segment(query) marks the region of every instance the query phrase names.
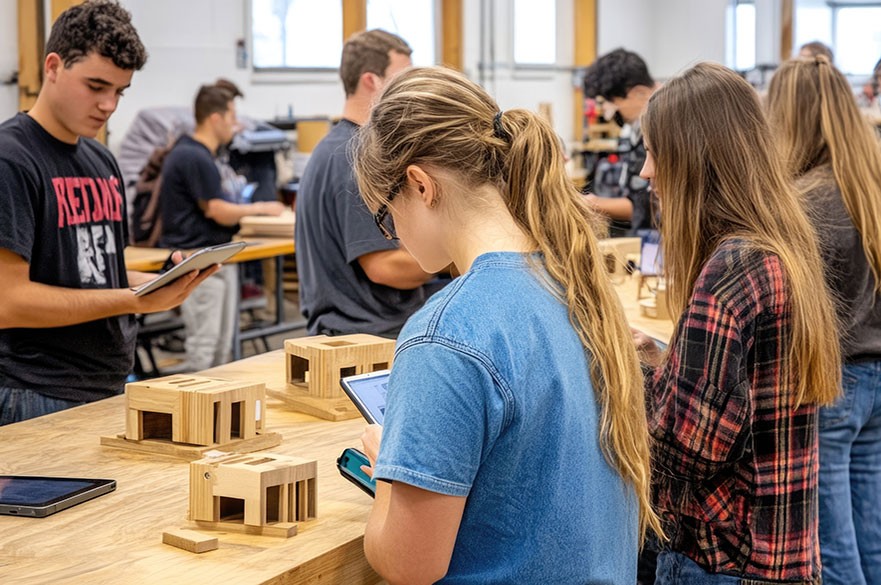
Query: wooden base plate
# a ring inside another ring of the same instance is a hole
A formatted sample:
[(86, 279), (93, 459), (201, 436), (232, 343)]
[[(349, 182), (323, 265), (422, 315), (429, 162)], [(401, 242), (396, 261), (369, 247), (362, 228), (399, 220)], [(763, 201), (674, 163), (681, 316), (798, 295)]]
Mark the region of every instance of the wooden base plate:
[(254, 526), (248, 525), (238, 522), (218, 522), (194, 521), (200, 530), (207, 530), (229, 532), (276, 537), (287, 538), (291, 537), (297, 534), (297, 524), (293, 523), (281, 522), (263, 526)]
[(272, 389), (267, 387), (266, 392), (267, 396), (277, 399), (293, 410), (331, 421), (337, 421), (348, 420), (360, 417), (360, 413), (351, 401), (346, 397), (327, 399), (317, 398), (309, 394), (308, 391), (289, 387), (284, 390)]
[(203, 454), (208, 451), (214, 450), (239, 453), (248, 453), (262, 450), (277, 446), (283, 441), (280, 433), (260, 433), (255, 438), (237, 440), (227, 443), (207, 446), (183, 444), (160, 440), (150, 439), (138, 441), (126, 439), (124, 434), (100, 437), (101, 445), (148, 453), (167, 455), (181, 458), (191, 461), (203, 458)]

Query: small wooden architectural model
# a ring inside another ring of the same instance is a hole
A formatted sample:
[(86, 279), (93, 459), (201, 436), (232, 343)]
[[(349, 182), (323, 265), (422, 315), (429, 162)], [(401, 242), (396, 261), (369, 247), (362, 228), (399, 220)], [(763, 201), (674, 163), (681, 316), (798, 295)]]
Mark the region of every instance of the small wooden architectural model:
[(114, 437), (102, 437), (101, 444), (199, 459), (203, 452), (210, 449), (245, 452), (268, 448), (280, 444), (281, 436), (275, 433), (264, 433), (266, 413), (265, 385), (191, 375), (175, 375), (126, 384), (126, 435)]
[(660, 278), (658, 284), (651, 295), (647, 298), (639, 300), (640, 312), (642, 316), (655, 319), (670, 320), (671, 318), (669, 311), (666, 287), (663, 280)]
[(334, 421), (357, 418), (360, 414), (342, 390), (339, 382), (340, 378), (390, 368), (393, 360), (395, 344), (394, 340), (366, 334), (354, 334), (331, 337), (324, 335), (285, 340), (286, 362), (286, 391), (268, 390), (269, 395), (284, 402), (294, 410)]
[(314, 519), (317, 515), (317, 461), (268, 453), (262, 454), (223, 454), (190, 462), (190, 486), (188, 519), (194, 522), (201, 528), (235, 531), (272, 536), (290, 537), (296, 534), (297, 523)]

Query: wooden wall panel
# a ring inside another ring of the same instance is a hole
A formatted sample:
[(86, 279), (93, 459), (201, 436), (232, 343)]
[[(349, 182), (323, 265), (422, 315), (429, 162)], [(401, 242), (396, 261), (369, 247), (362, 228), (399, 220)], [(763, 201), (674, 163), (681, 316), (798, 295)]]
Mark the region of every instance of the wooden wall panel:
[[(574, 0), (574, 37), (575, 41), (574, 62), (574, 67), (584, 67), (591, 64), (597, 58), (597, 0)], [(583, 139), (582, 131), (584, 100), (582, 88), (574, 88), (573, 134), (573, 139), (579, 142)]]
[(792, 58), (793, 46), (794, 6), (794, 0), (782, 0), (781, 31), (781, 43), (780, 47), (781, 55), (781, 63)]
[(366, 0), (343, 0), (343, 35), (344, 41), (356, 33), (366, 29), (367, 25), (367, 15)]
[(43, 54), (45, 39), (43, 32), (43, 7), (42, 2), (31, 0), (18, 0), (17, 5), (19, 62), (18, 76), (19, 96), (19, 110), (29, 110), (33, 105), (41, 87), (43, 66)]
[(460, 71), (463, 70), (463, 15), (462, 0), (441, 0), (441, 22), (442, 32), (441, 57), (440, 64)]

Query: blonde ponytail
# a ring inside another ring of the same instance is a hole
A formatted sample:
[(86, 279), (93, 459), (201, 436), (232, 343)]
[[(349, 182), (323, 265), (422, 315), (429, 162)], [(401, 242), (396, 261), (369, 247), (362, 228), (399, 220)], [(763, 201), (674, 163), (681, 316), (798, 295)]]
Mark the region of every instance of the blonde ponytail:
[(570, 320), (588, 353), (594, 391), (601, 408), (601, 441), (604, 454), (625, 480), (632, 484), (639, 499), (641, 531), (650, 528), (662, 535), (659, 520), (650, 505), (650, 461), (642, 375), (625, 314), (606, 272), (593, 229), (601, 224), (584, 203), (565, 173), (559, 140), (548, 124), (532, 112), (516, 109), (499, 114), (498, 107), (482, 89), (457, 72), (440, 68), (413, 68), (396, 77), (385, 90), (362, 133), (355, 164), (360, 189), (367, 206), (374, 210), (386, 203), (409, 164), (421, 164), (453, 172), (469, 188), (492, 184), (502, 193), (511, 215), (543, 256), (543, 268), (549, 277), (548, 288), (568, 306)]

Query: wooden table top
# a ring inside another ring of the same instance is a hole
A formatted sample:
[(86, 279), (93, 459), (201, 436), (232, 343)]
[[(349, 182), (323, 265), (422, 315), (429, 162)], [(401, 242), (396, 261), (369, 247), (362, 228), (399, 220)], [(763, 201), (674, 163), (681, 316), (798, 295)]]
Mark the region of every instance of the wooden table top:
[[(332, 583), (367, 584), (380, 580), (369, 567), (363, 553), (363, 533), (372, 500), (340, 476), (334, 462), (345, 447), (360, 446), (359, 437), (366, 423), (360, 419), (332, 423), (286, 410), (276, 401), (268, 400), (267, 430), (282, 433), (283, 443), (269, 451), (318, 460), (318, 520), (299, 524), (299, 534), (288, 539), (218, 532), (220, 549), (197, 555), (161, 543), (163, 530), (185, 527), (188, 501), (188, 465), (184, 460), (99, 446), (99, 436), (125, 432), (123, 395), (54, 414), (0, 428), (0, 474), (114, 478), (118, 484), (116, 491), (42, 519), (0, 516), (0, 582), (5, 585), (62, 583), (89, 584), (191, 583), (232, 584)], [(284, 385), (284, 355), (281, 349), (209, 370), (205, 374), (232, 379), (263, 382), (278, 389)], [(672, 322), (639, 317), (636, 298), (636, 279), (627, 277), (617, 287), (632, 324), (659, 338), (670, 338)]]
[[(293, 236), (287, 238), (254, 236), (250, 237), (234, 238), (238, 241), (248, 242), (248, 246), (231, 258), (227, 263), (233, 263), (270, 258), (276, 256), (294, 253), (294, 245)], [(124, 251), (127, 270), (150, 272), (159, 270), (172, 251), (164, 248), (147, 248), (128, 246)]]
[[(188, 486), (188, 463), (183, 460), (99, 446), (99, 436), (125, 432), (123, 395), (73, 409), (0, 428), (0, 474), (116, 478), (118, 490), (43, 519), (0, 516), (0, 582), (5, 585), (62, 583), (103, 584), (176, 583), (198, 584), (375, 583), (380, 579), (369, 567), (363, 553), (363, 533), (372, 499), (340, 476), (334, 462), (345, 447), (360, 446), (359, 436), (367, 423), (360, 419), (333, 423), (284, 410), (273, 400), (268, 402), (267, 430), (282, 433), (283, 443), (269, 451), (318, 460), (318, 520), (299, 524), (299, 534), (288, 539), (218, 532), (220, 549), (197, 555), (161, 543), (163, 530), (187, 526)], [(279, 350), (209, 370), (211, 376), (264, 382), (278, 388), (284, 381), (284, 353)]]

